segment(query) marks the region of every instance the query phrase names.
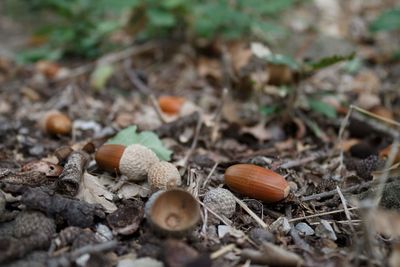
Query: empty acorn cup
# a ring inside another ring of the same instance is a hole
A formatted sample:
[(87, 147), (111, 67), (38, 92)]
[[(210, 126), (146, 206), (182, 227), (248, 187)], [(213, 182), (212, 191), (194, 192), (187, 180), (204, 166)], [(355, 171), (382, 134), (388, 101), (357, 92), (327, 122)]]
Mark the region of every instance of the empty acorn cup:
[(148, 221), (154, 230), (161, 235), (178, 237), (179, 236), (183, 236), (195, 227), (200, 217), (200, 207), (194, 196), (190, 193), (182, 189), (170, 189), (172, 190), (159, 191), (152, 195), (145, 206), (145, 215)]

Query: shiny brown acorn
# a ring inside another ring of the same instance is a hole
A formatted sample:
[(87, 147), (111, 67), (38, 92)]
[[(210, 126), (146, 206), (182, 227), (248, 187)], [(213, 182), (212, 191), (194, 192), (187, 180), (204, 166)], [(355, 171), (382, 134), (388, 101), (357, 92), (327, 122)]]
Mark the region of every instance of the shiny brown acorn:
[(40, 126), (44, 132), (45, 132), (52, 135), (67, 135), (71, 133), (72, 129), (72, 123), (70, 119), (70, 118), (58, 111), (54, 110), (47, 112), (41, 120), (40, 122)]
[(268, 169), (252, 164), (235, 164), (226, 169), (224, 176), (224, 180), (228, 187), (234, 191), (249, 197), (268, 202), (276, 202), (282, 200), (287, 197), (290, 191), (290, 187), (284, 178), (284, 177)]
[(176, 115), (179, 113), (180, 113), (183, 103), (184, 105), (185, 100), (183, 97), (171, 96), (160, 96), (158, 100), (160, 108), (163, 112), (168, 114), (171, 115)]
[(95, 155), (95, 161), (100, 168), (113, 173), (120, 173), (127, 176), (128, 180), (133, 181), (139, 181), (145, 179), (147, 176), (148, 171), (151, 166), (159, 161), (155, 153), (150, 149), (139, 144), (134, 144), (126, 146), (115, 144), (103, 144), (97, 151)]

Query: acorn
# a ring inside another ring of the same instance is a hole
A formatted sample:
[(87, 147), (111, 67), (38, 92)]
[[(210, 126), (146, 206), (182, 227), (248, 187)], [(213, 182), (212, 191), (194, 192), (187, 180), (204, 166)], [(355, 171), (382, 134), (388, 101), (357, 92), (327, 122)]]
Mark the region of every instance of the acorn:
[(165, 113), (166, 113), (170, 115), (176, 115), (180, 112), (181, 108), (185, 101), (186, 100), (182, 97), (172, 96), (162, 96), (158, 98), (159, 105), (161, 110)]
[(196, 225), (200, 217), (200, 205), (192, 194), (182, 189), (177, 188), (164, 191), (158, 191), (150, 197), (145, 206), (145, 215), (153, 230), (161, 235), (168, 236), (174, 236), (176, 237), (183, 236), (191, 231)]
[(176, 187), (181, 185), (182, 181), (181, 180), (181, 176), (177, 168), (172, 164), (163, 160), (152, 165), (148, 171), (148, 180), (149, 184), (152, 188), (163, 189), (167, 189)]
[[(228, 190), (223, 188), (216, 188), (210, 190), (206, 193), (204, 197), (203, 202), (207, 207), (218, 215), (222, 215), (229, 219), (232, 217), (235, 212), (236, 207), (236, 203), (234, 195)], [(208, 213), (210, 223), (218, 223), (220, 220), (210, 213)]]
[(156, 155), (151, 149), (139, 144), (130, 145), (126, 147), (122, 145), (114, 144), (105, 144), (99, 148), (95, 155), (95, 161), (100, 168), (110, 172), (123, 174), (131, 181), (139, 181), (145, 179), (151, 166), (159, 161)]
[(72, 123), (69, 117), (56, 110), (52, 110), (52, 111), (47, 112), (41, 120), (40, 122), (40, 126), (42, 130), (46, 133), (53, 135), (67, 135), (71, 133), (72, 129)]
[(290, 191), (290, 187), (284, 178), (284, 177), (268, 169), (252, 164), (235, 164), (226, 169), (224, 176), (224, 180), (228, 187), (234, 191), (249, 197), (264, 201), (270, 203), (280, 201), (287, 197)]

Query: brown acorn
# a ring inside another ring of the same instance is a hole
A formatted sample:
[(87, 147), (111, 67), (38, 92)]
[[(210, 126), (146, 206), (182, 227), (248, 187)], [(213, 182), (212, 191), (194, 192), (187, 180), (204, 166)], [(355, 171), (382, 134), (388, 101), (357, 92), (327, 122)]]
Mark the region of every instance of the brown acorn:
[(105, 170), (113, 173), (117, 172), (127, 176), (128, 180), (135, 181), (139, 181), (145, 179), (149, 170), (151, 166), (159, 161), (155, 153), (150, 149), (142, 145), (138, 144), (133, 144), (126, 147), (122, 145), (112, 144), (105, 144), (100, 147), (96, 153), (95, 158), (97, 165), (101, 168)]
[(282, 200), (287, 197), (290, 191), (290, 187), (284, 178), (284, 177), (268, 169), (252, 164), (235, 164), (226, 169), (224, 176), (224, 180), (230, 189), (246, 196), (267, 202), (276, 202)]
[(185, 101), (186, 100), (182, 97), (172, 96), (160, 96), (158, 100), (160, 108), (163, 112), (168, 114), (171, 115), (177, 115), (180, 111)]
[(161, 235), (174, 236), (182, 236), (186, 234), (195, 227), (200, 217), (200, 206), (199, 204), (192, 194), (182, 189), (176, 189), (178, 188), (164, 191), (159, 191), (152, 195), (145, 206), (145, 215), (152, 228)]
[(43, 131), (49, 134), (54, 135), (67, 135), (71, 133), (72, 129), (72, 123), (70, 119), (70, 118), (58, 111), (54, 110), (46, 113), (44, 117), (40, 120), (40, 125)]

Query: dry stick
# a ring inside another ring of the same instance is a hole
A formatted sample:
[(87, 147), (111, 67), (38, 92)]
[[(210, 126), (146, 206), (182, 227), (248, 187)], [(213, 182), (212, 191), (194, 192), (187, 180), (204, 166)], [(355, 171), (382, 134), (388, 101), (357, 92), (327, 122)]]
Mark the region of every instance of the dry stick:
[(149, 87), (143, 82), (141, 81), (136, 72), (131, 69), (130, 66), (130, 60), (126, 60), (124, 64), (124, 68), (127, 75), (130, 81), (134, 86), (138, 88), (141, 93), (147, 96), (158, 117), (163, 124), (167, 122), (166, 118), (163, 115), (156, 99), (154, 95), (153, 90)]
[(343, 137), (345, 129), (349, 121), (351, 114), (352, 110), (352, 106), (350, 106), (350, 108), (347, 113), (341, 124), (339, 131), (338, 137), (338, 141), (340, 149), (339, 162), (339, 166), (338, 168), (339, 174), (341, 173), (344, 167), (344, 158), (343, 141)]
[(232, 227), (231, 223), (230, 222), (229, 223), (227, 218), (224, 218), (213, 211), (209, 208), (202, 202), (199, 200), (197, 200), (201, 206), (203, 206), (207, 211), (208, 212), (209, 212), (219, 219), (226, 225)]
[(86, 166), (90, 159), (89, 154), (84, 151), (74, 151), (69, 155), (68, 160), (61, 175), (60, 175), (59, 179), (57, 183), (57, 191), (70, 196), (75, 196), (78, 192), (81, 179), (85, 170)]
[[(309, 201), (333, 196), (337, 194), (337, 190), (335, 189), (333, 190), (317, 194), (315, 194), (307, 196), (301, 198), (301, 201)], [(342, 190), (343, 193), (350, 193), (359, 190), (367, 188), (369, 188), (371, 185), (377, 183), (374, 181), (369, 181), (359, 185), (355, 185)]]
[(226, 88), (224, 88), (222, 94), (221, 100), (215, 115), (214, 120), (214, 124), (211, 133), (211, 142), (214, 144), (217, 140), (219, 135), (220, 123), (222, 115), (222, 111), (227, 97), (228, 95), (228, 89)]
[(212, 175), (215, 171), (219, 163), (220, 162), (216, 162), (212, 168), (210, 172), (204, 181), (201, 187), (202, 188), (204, 188), (208, 182)]
[(124, 50), (109, 54), (105, 55), (93, 62), (76, 68), (71, 70), (68, 75), (56, 79), (53, 81), (57, 82), (83, 75), (91, 70), (98, 64), (111, 64), (120, 61), (129, 57), (143, 53), (152, 50), (157, 46), (153, 43), (147, 43), (142, 45), (130, 47)]
[(337, 186), (336, 189), (342, 202), (345, 214), (348, 221), (351, 229), (354, 234), (355, 230), (351, 220), (351, 216), (348, 209), (347, 204), (347, 202), (342, 192), (341, 191), (339, 186)]
[(268, 225), (252, 211), (246, 204), (235, 196), (234, 195), (235, 200), (239, 205), (240, 206), (257, 222), (262, 228), (267, 229), (268, 229)]
[(203, 119), (202, 116), (201, 112), (199, 115), (198, 121), (196, 126), (193, 140), (192, 144), (190, 148), (186, 154), (181, 164), (182, 168), (182, 174), (186, 172), (186, 170), (188, 163), (189, 159), (193, 153), (197, 145), (198, 140), (200, 133)]
[[(308, 219), (322, 216), (327, 215), (339, 213), (346, 211), (343, 209), (339, 209), (341, 210), (337, 210), (326, 212), (320, 213), (306, 216), (295, 218), (288, 220), (289, 223), (299, 221)], [(348, 208), (348, 211), (354, 210), (358, 210), (360, 208), (356, 207), (351, 207), (353, 208)]]
[(210, 255), (210, 258), (213, 260), (233, 250), (237, 247), (236, 246), (235, 244), (231, 244), (227, 245), (214, 252)]
[(323, 153), (317, 153), (312, 155), (305, 158), (293, 160), (287, 162), (282, 164), (279, 166), (277, 167), (284, 169), (295, 168), (293, 167), (301, 166), (309, 162), (312, 162), (316, 160), (319, 160), (326, 157), (328, 153), (326, 151)]
[(90, 254), (103, 252), (108, 251), (113, 249), (118, 245), (117, 241), (113, 240), (102, 243), (93, 245), (94, 244), (84, 246), (65, 255), (50, 259), (48, 263), (48, 266), (52, 267), (65, 266), (70, 266), (70, 263), (74, 261), (81, 256), (85, 254)]

